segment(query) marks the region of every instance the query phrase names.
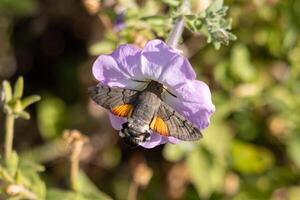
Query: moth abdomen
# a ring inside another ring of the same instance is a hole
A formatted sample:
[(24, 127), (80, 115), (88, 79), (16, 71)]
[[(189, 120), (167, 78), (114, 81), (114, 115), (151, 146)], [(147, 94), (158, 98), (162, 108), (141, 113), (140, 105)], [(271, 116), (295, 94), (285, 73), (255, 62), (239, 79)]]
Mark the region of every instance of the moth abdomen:
[(150, 134), (149, 125), (147, 129), (142, 127), (136, 126), (136, 124), (128, 122), (127, 122), (122, 125), (122, 128), (120, 132), (120, 136), (125, 140), (123, 141), (131, 146), (136, 146), (144, 142), (150, 137)]

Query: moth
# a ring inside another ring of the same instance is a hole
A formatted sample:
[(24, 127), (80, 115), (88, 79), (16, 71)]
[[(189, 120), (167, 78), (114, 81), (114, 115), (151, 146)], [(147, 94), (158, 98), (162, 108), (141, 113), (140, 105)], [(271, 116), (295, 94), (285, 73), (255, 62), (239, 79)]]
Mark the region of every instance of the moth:
[(151, 81), (144, 90), (141, 91), (121, 88), (117, 87), (109, 87), (102, 84), (101, 83), (88, 89), (90, 97), (99, 105), (107, 109), (116, 116), (127, 118), (127, 121), (123, 124), (119, 135), (125, 140), (123, 141), (131, 146), (136, 146), (150, 139), (151, 130), (163, 136), (172, 136), (181, 140), (188, 141), (192, 141), (197, 140), (202, 137), (202, 132), (184, 117), (163, 101), (162, 94), (166, 89), (164, 89), (163, 85), (155, 81)]

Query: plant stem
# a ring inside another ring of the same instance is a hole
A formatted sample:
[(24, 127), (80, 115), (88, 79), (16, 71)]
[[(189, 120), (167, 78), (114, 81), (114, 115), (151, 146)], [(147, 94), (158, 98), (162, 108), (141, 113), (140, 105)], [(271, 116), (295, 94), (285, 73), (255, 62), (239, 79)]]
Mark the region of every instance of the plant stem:
[[(179, 16), (176, 21), (173, 29), (170, 34), (168, 39), (167, 40), (167, 44), (171, 47), (176, 48), (178, 44), (181, 37), (182, 33), (184, 29), (184, 21), (183, 16)], [(183, 0), (182, 4), (180, 8), (181, 9), (186, 10), (190, 10), (190, 4), (189, 0)]]
[(7, 114), (6, 118), (5, 131), (5, 160), (7, 163), (11, 155), (12, 151), (13, 142), (14, 122), (15, 119), (13, 114)]
[(74, 144), (73, 150), (71, 156), (71, 163), (70, 180), (71, 188), (73, 191), (77, 191), (78, 189), (78, 183), (77, 179), (79, 170), (79, 159), (80, 153), (82, 149), (83, 145), (83, 142), (81, 141), (75, 141)]
[(127, 199), (130, 200), (136, 200), (137, 198), (138, 189), (138, 185), (134, 180), (130, 185), (128, 192), (128, 194)]

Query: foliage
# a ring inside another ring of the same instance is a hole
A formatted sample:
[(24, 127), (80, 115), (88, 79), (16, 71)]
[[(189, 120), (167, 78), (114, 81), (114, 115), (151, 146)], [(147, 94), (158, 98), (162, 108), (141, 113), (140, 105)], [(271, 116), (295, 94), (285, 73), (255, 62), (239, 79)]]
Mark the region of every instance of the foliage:
[(50, 188), (47, 194), (47, 198), (45, 199), (53, 200), (57, 199), (74, 200), (72, 199), (81, 200), (90, 200), (94, 199), (105, 200), (110, 200), (111, 198), (97, 189), (93, 183), (86, 176), (83, 172), (81, 172), (78, 177), (78, 181), (80, 184), (79, 191), (77, 192), (68, 191), (59, 189), (52, 189)]
[(12, 115), (16, 118), (20, 117), (25, 119), (29, 119), (30, 117), (29, 113), (25, 111), (26, 108), (32, 104), (40, 100), (40, 96), (36, 95), (34, 95), (21, 99), (23, 92), (24, 82), (22, 77), (20, 77), (17, 81), (14, 88), (14, 93), (12, 92), (12, 88), (9, 82), (5, 81), (3, 83), (3, 90), (2, 99), (4, 103), (4, 112), (8, 115)]
[(197, 33), (201, 33), (207, 36), (207, 43), (213, 43), (216, 49), (219, 49), (222, 44), (228, 45), (230, 40), (236, 40), (236, 36), (230, 32), (231, 26), (231, 20), (224, 18), (228, 10), (228, 6), (223, 6), (223, 0), (215, 0), (209, 7), (203, 11), (196, 15), (184, 15), (187, 26), (191, 31)]
[(231, 29), (231, 21), (224, 18), (229, 7), (223, 6), (223, 0), (214, 1), (207, 9), (199, 13), (193, 13), (187, 8), (181, 9), (182, 1), (176, 0), (167, 0), (163, 2), (170, 6), (169, 17), (162, 14), (161, 9), (164, 6), (158, 1), (146, 1), (145, 5), (141, 6), (135, 2), (130, 1), (130, 7), (125, 3), (120, 5), (126, 9), (124, 20), (124, 27), (120, 30), (113, 34), (110, 30), (106, 34), (105, 39), (92, 45), (89, 52), (93, 55), (97, 55), (111, 52), (120, 44), (128, 42), (131, 43), (135, 43), (142, 46), (145, 41), (158, 37), (167, 38), (172, 26), (172, 25), (179, 16), (184, 16), (186, 26), (191, 32), (204, 34), (207, 38), (208, 43), (212, 42), (217, 49), (219, 49), (222, 43), (228, 45), (230, 40), (235, 40), (236, 38), (233, 34), (228, 31)]
[[(13, 93), (11, 85), (8, 81), (3, 81), (2, 85), (3, 89), (2, 100), (4, 104), (3, 109), (7, 116), (7, 121), (6, 132), (6, 136), (5, 160), (1, 160), (0, 167), (0, 198), (3, 198), (13, 200), (25, 199), (32, 200), (36, 199), (40, 200), (47, 199), (49, 200), (54, 199), (76, 199), (80, 200), (97, 199), (105, 200), (111, 198), (97, 189), (82, 171), (77, 178), (78, 168), (78, 163), (72, 164), (73, 160), (78, 160), (79, 155), (82, 146), (86, 140), (86, 138), (77, 132), (73, 135), (67, 134), (66, 139), (67, 143), (73, 143), (78, 150), (73, 149), (71, 155), (76, 155), (71, 157), (71, 170), (76, 175), (71, 178), (71, 182), (72, 186), (75, 182), (78, 187), (72, 191), (67, 191), (59, 190), (54, 188), (47, 191), (45, 183), (40, 179), (39, 174), (40, 172), (44, 171), (44, 167), (25, 157), (19, 157), (16, 151), (12, 151), (12, 147), (14, 132), (14, 119), (20, 117), (26, 119), (30, 119), (30, 114), (24, 110), (30, 105), (40, 100), (39, 95), (34, 95), (21, 99), (23, 95), (24, 81), (22, 77), (19, 77), (15, 84), (14, 91)], [(12, 118), (12, 124), (8, 123)], [(56, 125), (50, 123), (50, 127)], [(41, 111), (45, 116), (45, 111)]]
[(26, 0), (19, 2), (21, 1), (13, 0), (0, 0), (0, 13), (7, 15), (25, 16), (28, 15), (32, 14), (35, 10), (37, 5), (36, 2), (36, 0)]

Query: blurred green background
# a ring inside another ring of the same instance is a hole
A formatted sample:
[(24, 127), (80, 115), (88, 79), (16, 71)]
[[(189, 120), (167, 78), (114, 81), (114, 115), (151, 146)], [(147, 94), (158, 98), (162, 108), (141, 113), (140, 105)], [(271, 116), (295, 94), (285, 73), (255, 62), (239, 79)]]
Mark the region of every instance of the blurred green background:
[[(211, 125), (204, 132), (204, 138), (196, 143), (169, 144), (152, 149), (130, 148), (123, 143), (115, 130), (111, 128), (106, 111), (94, 105), (87, 95), (87, 87), (96, 84), (91, 72), (91, 66), (97, 55), (112, 52), (119, 43), (134, 43), (142, 47), (148, 39), (165, 38), (171, 27), (171, 21), (167, 16), (170, 10), (166, 3), (172, 1), (136, 0), (80, 0), (0, 0), (0, 81), (7, 79), (14, 82), (19, 75), (25, 76), (25, 95), (40, 94), (43, 99), (29, 110), (33, 114), (29, 122), (21, 119), (16, 121), (14, 148), (23, 156), (30, 155), (36, 161), (46, 166), (45, 171), (40, 174), (48, 187), (68, 188), (68, 160), (60, 143), (64, 129), (77, 129), (89, 137), (90, 142), (84, 146), (80, 157), (82, 170), (99, 189), (115, 199), (128, 199), (135, 186), (139, 188), (137, 199), (252, 199), (295, 200), (300, 198), (300, 20), (300, 0), (225, 0), (232, 21), (233, 33), (237, 36), (237, 40), (217, 50), (211, 44), (207, 44), (205, 36), (194, 34), (185, 29), (181, 48), (190, 60), (200, 79), (208, 83), (212, 91), (213, 101), (216, 106), (216, 112), (211, 119)], [(193, 11), (199, 12), (209, 4), (211, 0), (192, 0)], [(3, 151), (4, 114), (0, 113), (1, 146)], [(118, 29), (116, 22), (121, 15), (127, 27)], [(158, 17), (147, 18), (153, 15)]]

